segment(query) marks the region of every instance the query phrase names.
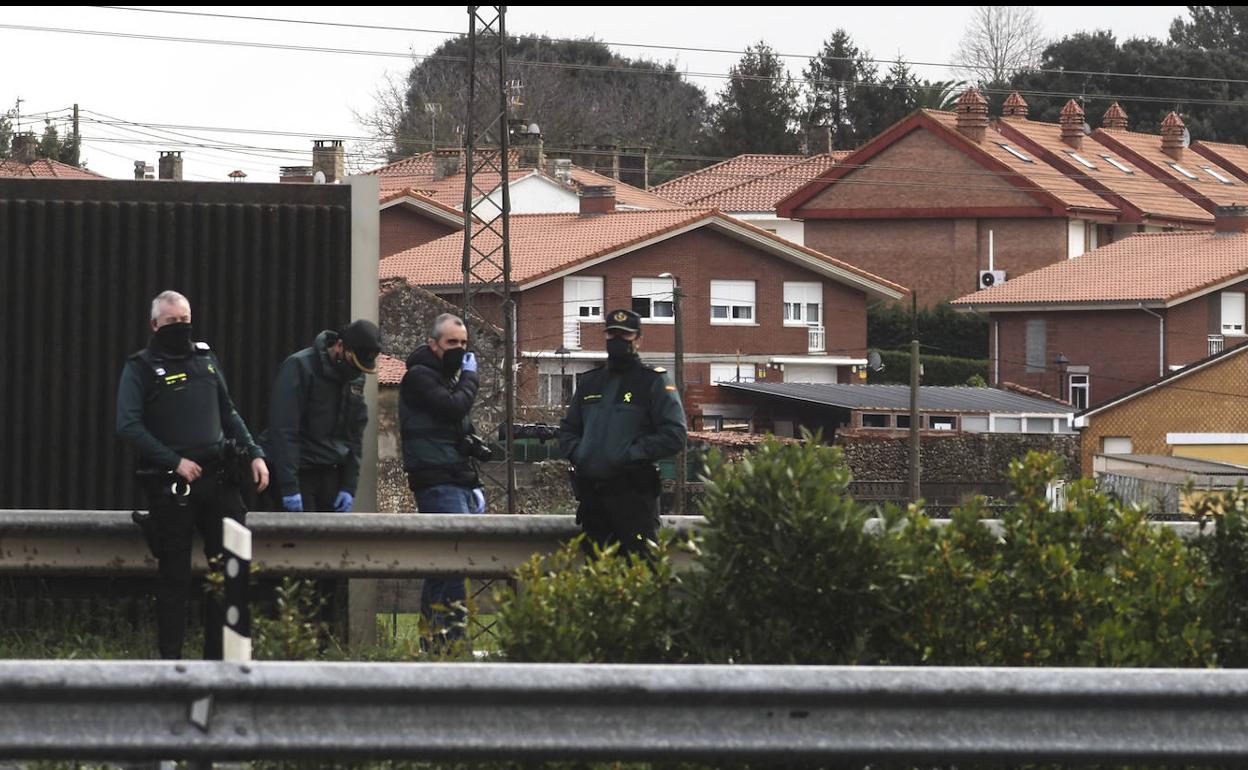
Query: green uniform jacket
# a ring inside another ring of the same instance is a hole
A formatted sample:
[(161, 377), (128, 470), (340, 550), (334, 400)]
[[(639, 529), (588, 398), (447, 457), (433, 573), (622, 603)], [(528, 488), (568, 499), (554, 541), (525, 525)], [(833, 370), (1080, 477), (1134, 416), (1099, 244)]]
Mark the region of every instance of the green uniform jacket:
[(170, 356), (153, 345), (129, 357), (123, 368), (118, 388), (116, 430), (119, 437), (137, 450), (141, 466), (175, 469), (182, 457), (197, 462), (211, 462), (219, 459), (226, 436), (234, 439), (252, 459), (264, 457), (232, 403), (219, 363), (206, 343), (196, 342), (194, 354)]
[(583, 374), (568, 412), (561, 422), (558, 438), (561, 450), (577, 469), (578, 475), (588, 479), (607, 479), (621, 474), (628, 465), (647, 463), (676, 455), (683, 448), (686, 437), (685, 414), (676, 389), (663, 369), (650, 367), (635, 359), (633, 364), (620, 370), (601, 366)]
[(357, 487), (361, 461), (363, 433), (368, 420), (367, 409), (363, 394), (365, 378), (361, 371), (345, 381), (329, 358), (328, 348), (337, 339), (334, 331), (325, 330), (318, 335), (311, 346), (289, 356), (280, 367), (273, 386), (268, 429), (260, 439), (268, 456), (274, 485), (283, 497), (299, 493), (298, 470), (319, 466), (342, 466), (341, 487), (354, 495)]

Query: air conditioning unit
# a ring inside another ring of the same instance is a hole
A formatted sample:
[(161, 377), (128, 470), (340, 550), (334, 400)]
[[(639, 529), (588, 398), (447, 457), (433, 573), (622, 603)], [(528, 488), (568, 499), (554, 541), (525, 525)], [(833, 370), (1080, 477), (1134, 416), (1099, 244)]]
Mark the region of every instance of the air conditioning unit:
[(1004, 282), (1006, 279), (1006, 275), (1005, 271), (999, 270), (981, 270), (978, 274), (978, 289), (984, 289), (992, 287)]

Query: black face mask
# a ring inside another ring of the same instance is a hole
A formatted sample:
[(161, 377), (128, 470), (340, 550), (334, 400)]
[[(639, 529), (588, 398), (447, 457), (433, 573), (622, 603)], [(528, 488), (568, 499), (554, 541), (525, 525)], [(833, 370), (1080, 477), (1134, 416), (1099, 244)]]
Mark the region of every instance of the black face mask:
[(448, 376), (453, 375), (461, 369), (466, 350), (462, 348), (453, 348), (444, 351), (442, 359), (442, 366), (444, 374)]
[(353, 380), (361, 374), (361, 370), (350, 361), (346, 356), (345, 351), (341, 358), (334, 362), (334, 367), (340, 379), (344, 381), (349, 381)]
[(192, 327), (190, 323), (182, 322), (177, 322), (161, 326), (155, 331), (154, 338), (157, 346), (164, 352), (177, 355), (187, 354), (191, 352), (192, 340), (191, 342)]
[(609, 363), (613, 365), (618, 365), (630, 362), (636, 354), (636, 349), (632, 341), (616, 337), (606, 340), (606, 348)]

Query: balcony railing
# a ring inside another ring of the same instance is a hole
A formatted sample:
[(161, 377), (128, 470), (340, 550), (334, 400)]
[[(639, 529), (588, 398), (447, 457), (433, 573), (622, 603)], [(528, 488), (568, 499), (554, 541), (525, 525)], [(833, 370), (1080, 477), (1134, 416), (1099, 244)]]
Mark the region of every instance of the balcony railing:
[(1223, 335), (1216, 335), (1212, 334), (1207, 336), (1208, 348), (1208, 355), (1214, 355), (1222, 352), (1224, 348), (1224, 339)]
[(808, 352), (823, 352), (826, 346), (825, 331), (825, 327), (821, 325), (808, 327)]
[(581, 326), (579, 318), (574, 317), (572, 318), (565, 318), (563, 330), (563, 345), (567, 348), (573, 350), (578, 350), (581, 346)]

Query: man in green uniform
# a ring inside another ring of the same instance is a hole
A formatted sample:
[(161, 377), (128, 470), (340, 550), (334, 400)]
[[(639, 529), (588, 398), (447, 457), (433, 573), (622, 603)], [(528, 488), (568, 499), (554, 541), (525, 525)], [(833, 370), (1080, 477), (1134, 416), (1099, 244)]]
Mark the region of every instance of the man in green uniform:
[(372, 322), (360, 319), (337, 331), (324, 330), (315, 338), (313, 345), (289, 356), (280, 367), (273, 387), (268, 429), (261, 441), (271, 466), (274, 488), (284, 511), (350, 511), (353, 507), (360, 469), (363, 432), (368, 419), (364, 395), (365, 373), (376, 373), (376, 360), (381, 348), (380, 329)]
[[(117, 402), (117, 434), (138, 453), (139, 476), (152, 514), (144, 528), (160, 565), (157, 592), (158, 644), (161, 658), (181, 658), (191, 577), (192, 530), (198, 528), (209, 560), (222, 554), (222, 524), (226, 516), (242, 522), (245, 515), (232, 453), (228, 451), (227, 439), (249, 458), (252, 481), (260, 491), (269, 485), (264, 455), (233, 406), (219, 363), (206, 343), (191, 340), (191, 308), (185, 296), (168, 290), (153, 299), (150, 324), (154, 333), (148, 346), (127, 359), (120, 378)], [(204, 659), (221, 659), (223, 612), (215, 601), (206, 600)]]
[(685, 415), (677, 390), (663, 369), (643, 364), (638, 356), (641, 333), (640, 317), (630, 309), (608, 312), (606, 327), (607, 364), (584, 373), (559, 431), (560, 448), (575, 468), (575, 489), (579, 503), (577, 516), (588, 542), (604, 545), (618, 540), (621, 553), (645, 553), (646, 541), (655, 539), (659, 528), (659, 473), (654, 461), (675, 455), (683, 448), (686, 437)]

